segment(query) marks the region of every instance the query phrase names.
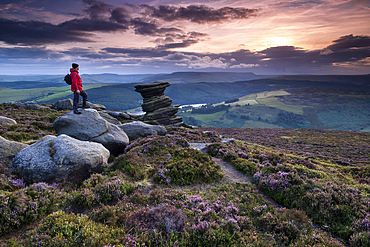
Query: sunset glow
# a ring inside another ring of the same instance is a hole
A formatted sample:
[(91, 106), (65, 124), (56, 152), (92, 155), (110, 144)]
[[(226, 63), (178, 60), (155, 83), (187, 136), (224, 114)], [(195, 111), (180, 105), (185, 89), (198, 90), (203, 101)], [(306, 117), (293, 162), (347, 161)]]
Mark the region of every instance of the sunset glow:
[(14, 1), (6, 0), (0, 2), (0, 74), (25, 74), (64, 73), (73, 61), (80, 63), (82, 73), (157, 73), (194, 70), (211, 71), (253, 72), (259, 74), (362, 74), (369, 73), (370, 41), (370, 2), (357, 0), (324, 0), (306, 1), (302, 0), (282, 1), (267, 0), (257, 1), (226, 0), (210, 1), (205, 0), (193, 1), (187, 0), (177, 1), (130, 1), (123, 3), (117, 0), (41, 1)]

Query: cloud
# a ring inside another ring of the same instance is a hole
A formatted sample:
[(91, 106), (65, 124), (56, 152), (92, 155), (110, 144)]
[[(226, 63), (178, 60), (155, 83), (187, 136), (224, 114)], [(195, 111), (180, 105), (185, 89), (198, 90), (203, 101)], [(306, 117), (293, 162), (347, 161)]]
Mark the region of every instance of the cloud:
[(227, 7), (216, 9), (203, 5), (190, 5), (186, 7), (179, 7), (167, 5), (161, 5), (157, 7), (146, 5), (148, 4), (143, 4), (139, 6), (145, 9), (145, 14), (151, 17), (161, 19), (170, 22), (178, 20), (189, 20), (189, 21), (201, 24), (208, 23), (221, 22), (228, 21), (236, 19), (246, 19), (257, 15), (258, 9), (236, 8)]
[(326, 48), (327, 49), (322, 50), (320, 53), (320, 55), (329, 55), (333, 53), (335, 53), (331, 50)]
[(84, 13), (85, 11), (89, 16), (92, 19), (106, 19), (110, 13), (112, 8), (113, 8), (113, 5), (107, 4), (102, 1), (96, 0), (83, 0), (84, 3), (88, 5), (88, 7), (84, 9)]
[(370, 46), (370, 37), (365, 35), (354, 36), (353, 34), (349, 34), (351, 35), (342, 36), (338, 39), (333, 41), (334, 44), (331, 45), (327, 47), (329, 49), (333, 51), (340, 50), (350, 49), (355, 48), (369, 48)]
[(241, 63), (237, 65), (233, 65), (228, 68), (235, 69), (240, 69), (247, 68), (258, 67), (261, 65), (257, 64), (249, 64)]
[(5, 42), (9, 44), (36, 45), (53, 44), (69, 42), (87, 42), (91, 41), (87, 38), (92, 35), (88, 34), (82, 36), (75, 32), (71, 30), (65, 29), (60, 26), (47, 23), (39, 21), (18, 21), (2, 19), (0, 17), (0, 40)]
[(61, 54), (52, 50), (44, 48), (45, 47), (39, 48), (19, 47), (16, 47), (12, 48), (0, 48), (0, 59), (7, 59), (10, 57), (13, 59), (27, 59), (31, 58), (44, 59), (55, 59), (62, 58), (64, 54)]
[(110, 20), (114, 22), (116, 22), (122, 24), (127, 24), (130, 22), (131, 16), (131, 12), (126, 9), (127, 8), (121, 7), (117, 7), (119, 8), (115, 8), (112, 10)]

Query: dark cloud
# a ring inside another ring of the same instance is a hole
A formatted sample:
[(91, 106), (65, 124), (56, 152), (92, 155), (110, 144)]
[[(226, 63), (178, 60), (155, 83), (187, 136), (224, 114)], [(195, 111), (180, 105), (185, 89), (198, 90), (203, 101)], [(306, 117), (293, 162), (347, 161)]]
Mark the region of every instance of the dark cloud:
[(107, 14), (111, 12), (111, 10), (113, 7), (112, 5), (104, 3), (103, 1), (95, 0), (84, 0), (82, 1), (88, 5), (88, 7), (84, 9), (84, 13), (85, 11), (89, 16), (92, 19), (103, 19), (107, 18)]
[(311, 7), (317, 5), (319, 5), (325, 3), (323, 0), (300, 0), (296, 1), (283, 1), (275, 4), (273, 5), (277, 7), (290, 8), (300, 8), (305, 7), (303, 8)]
[[(179, 48), (185, 48), (200, 42), (203, 41), (208, 38), (208, 35), (203, 33), (195, 32), (189, 32), (188, 34), (184, 34), (168, 35), (168, 37), (164, 40), (163, 45), (159, 45), (158, 48), (168, 49)], [(181, 41), (175, 41), (173, 38), (179, 39)]]
[(153, 36), (162, 36), (167, 33), (176, 32), (182, 32), (182, 30), (177, 28), (160, 28), (158, 24), (154, 21), (152, 21), (148, 22), (147, 20), (140, 18), (135, 18), (130, 21), (130, 23), (134, 29), (136, 34), (146, 35)]
[(363, 36), (355, 36), (353, 34), (349, 35), (343, 36), (338, 39), (333, 41), (334, 44), (331, 45), (327, 47), (329, 49), (333, 51), (340, 50), (342, 50), (354, 48), (366, 48), (370, 47), (370, 37), (365, 35)]
[(89, 34), (83, 35), (83, 36), (77, 33), (72, 30), (66, 29), (58, 25), (37, 21), (18, 21), (3, 19), (0, 18), (0, 40), (10, 44), (37, 45), (52, 44), (70, 42), (89, 42)]
[(82, 34), (79, 32), (94, 32), (98, 31), (103, 32), (107, 32), (124, 31), (130, 28), (126, 25), (121, 24), (117, 23), (113, 23), (108, 21), (102, 20), (94, 20), (85, 18), (83, 19), (74, 19), (57, 25), (57, 27), (65, 31), (74, 31), (76, 36), (81, 35), (82, 36), (86, 34)]
[(129, 24), (131, 18), (130, 14), (131, 15), (130, 11), (123, 7), (118, 7), (120, 8), (114, 8), (111, 13), (111, 17), (110, 19), (111, 21), (123, 24)]
[(172, 52), (161, 49), (154, 48), (142, 49), (135, 49), (117, 48), (104, 48), (102, 50), (112, 54), (118, 54), (130, 57), (148, 58), (163, 57), (168, 55)]
[(165, 5), (158, 6), (158, 8), (144, 4), (139, 6), (145, 9), (145, 14), (151, 17), (160, 19), (171, 22), (177, 20), (187, 20), (198, 23), (203, 24), (203, 23), (220, 22), (236, 19), (246, 19), (252, 16), (256, 16), (258, 11), (257, 9), (237, 8), (226, 7), (218, 9), (211, 8), (207, 6), (203, 5), (192, 5), (185, 7), (180, 7)]

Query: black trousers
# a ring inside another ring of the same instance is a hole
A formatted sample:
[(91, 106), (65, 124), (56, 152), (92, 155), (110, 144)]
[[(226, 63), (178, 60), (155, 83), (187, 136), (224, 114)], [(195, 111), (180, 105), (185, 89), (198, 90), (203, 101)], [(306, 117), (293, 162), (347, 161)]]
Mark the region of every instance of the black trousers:
[(79, 104), (80, 96), (84, 97), (83, 98), (83, 103), (82, 107), (86, 107), (86, 102), (88, 94), (83, 90), (82, 89), (78, 95), (77, 91), (78, 90), (74, 91), (73, 109), (75, 111), (77, 111), (78, 105)]

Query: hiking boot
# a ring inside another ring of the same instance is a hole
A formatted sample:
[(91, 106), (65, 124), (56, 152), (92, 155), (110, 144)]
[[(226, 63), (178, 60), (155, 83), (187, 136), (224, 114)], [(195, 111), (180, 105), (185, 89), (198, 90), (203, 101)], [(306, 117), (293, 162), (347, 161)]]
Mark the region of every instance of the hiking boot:
[(74, 111), (74, 114), (82, 114), (82, 113), (78, 111)]
[(82, 106), (83, 109), (92, 108), (89, 106)]

